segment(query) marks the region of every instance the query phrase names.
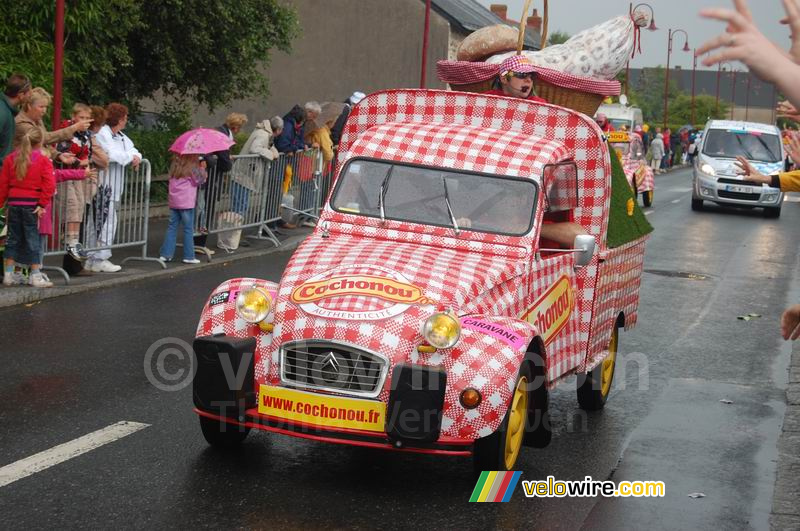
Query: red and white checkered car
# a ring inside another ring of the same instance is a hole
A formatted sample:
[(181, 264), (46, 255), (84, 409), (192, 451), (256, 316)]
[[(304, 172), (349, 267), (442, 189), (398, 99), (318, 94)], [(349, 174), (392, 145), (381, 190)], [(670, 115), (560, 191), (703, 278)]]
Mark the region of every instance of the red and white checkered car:
[[(602, 133), (590, 117), (564, 108), (495, 96), (427, 90), (395, 90), (372, 94), (354, 107), (343, 133), (334, 186), (315, 230), (295, 252), (278, 284), (253, 278), (227, 280), (212, 293), (202, 313), (195, 343), (197, 369), (193, 398), (205, 437), (213, 444), (232, 447), (253, 428), (324, 441), (405, 451), (474, 456), (477, 469), (512, 469), (522, 445), (544, 446), (551, 440), (546, 408), (548, 390), (570, 375), (580, 374), (579, 402), (584, 408), (600, 409), (608, 396), (615, 360), (617, 329), (635, 324), (645, 239), (611, 250), (605, 245), (611, 185), (609, 151)], [(539, 236), (547, 226), (582, 228), (583, 235), (566, 245)]]

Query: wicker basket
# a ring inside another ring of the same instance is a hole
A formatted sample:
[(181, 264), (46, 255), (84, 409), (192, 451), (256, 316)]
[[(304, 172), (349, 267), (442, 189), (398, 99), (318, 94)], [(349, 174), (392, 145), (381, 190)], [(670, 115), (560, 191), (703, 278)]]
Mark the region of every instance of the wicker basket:
[(558, 86), (539, 79), (534, 82), (536, 94), (544, 99), (549, 103), (571, 109), (580, 112), (589, 116), (593, 116), (605, 98), (603, 95), (584, 92)]

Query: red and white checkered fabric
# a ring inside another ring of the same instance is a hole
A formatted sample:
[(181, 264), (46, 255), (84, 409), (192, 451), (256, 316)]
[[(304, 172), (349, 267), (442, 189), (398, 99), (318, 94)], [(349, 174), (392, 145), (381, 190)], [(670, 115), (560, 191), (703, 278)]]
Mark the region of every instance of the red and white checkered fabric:
[(488, 80), (499, 74), (499, 65), (482, 62), (456, 61), (441, 60), (437, 62), (437, 75), (440, 80), (446, 83), (457, 84), (470, 84)]
[[(619, 95), (621, 91), (621, 86), (619, 82), (593, 78), (581, 77), (555, 70), (534, 65), (534, 70), (542, 81), (561, 87), (578, 91), (607, 96)], [(501, 70), (501, 65), (477, 62), (439, 60), (437, 64), (437, 75), (441, 81), (455, 85), (470, 84), (488, 80), (498, 75)]]
[(352, 146), (346, 157), (371, 157), (407, 163), (518, 177), (528, 177), (540, 182), (545, 165), (559, 161), (568, 156), (566, 147), (559, 142), (513, 131), (507, 131), (456, 124), (428, 124), (393, 122), (376, 126), (363, 133)]
[(645, 242), (649, 238), (645, 237), (602, 253), (598, 271), (598, 281), (596, 289), (596, 303), (592, 320), (590, 338), (586, 360), (581, 372), (590, 370), (600, 363), (606, 354), (613, 327), (620, 312), (625, 314), (625, 329), (631, 329), (636, 324), (639, 298), (639, 291), (644, 259)]

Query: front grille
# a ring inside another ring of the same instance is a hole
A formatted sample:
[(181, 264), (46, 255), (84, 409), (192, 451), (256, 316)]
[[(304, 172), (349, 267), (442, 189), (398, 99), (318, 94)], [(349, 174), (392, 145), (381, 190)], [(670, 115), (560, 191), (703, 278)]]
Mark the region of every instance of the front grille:
[(717, 195), (721, 198), (725, 198), (738, 200), (753, 201), (759, 201), (762, 194), (758, 193), (753, 194), (749, 193), (733, 192), (729, 191), (719, 190)]
[(718, 183), (726, 184), (743, 185), (748, 185), (760, 187), (760, 184), (754, 183), (749, 183), (741, 179), (725, 178), (721, 177), (717, 179)]
[(375, 397), (379, 394), (388, 371), (388, 360), (381, 356), (358, 348), (351, 345), (325, 341), (310, 340), (287, 343), (281, 346), (281, 378), (283, 382), (298, 387), (325, 390), (360, 396)]

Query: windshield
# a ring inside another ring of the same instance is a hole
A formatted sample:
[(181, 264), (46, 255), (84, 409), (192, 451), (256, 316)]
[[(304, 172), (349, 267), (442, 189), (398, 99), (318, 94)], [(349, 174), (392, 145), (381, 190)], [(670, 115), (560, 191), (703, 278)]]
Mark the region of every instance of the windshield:
[(703, 154), (713, 157), (732, 158), (742, 156), (750, 160), (766, 162), (777, 162), (781, 160), (781, 148), (779, 135), (751, 131), (712, 129), (707, 132), (703, 147)]
[[(371, 217), (380, 217), (381, 186), (384, 182), (383, 203), (385, 219), (454, 228), (452, 219), (456, 218), (458, 229), (520, 236), (529, 232), (532, 226), (537, 187), (533, 180), (471, 173), (406, 165), (382, 161), (355, 159), (346, 164), (337, 182), (330, 206), (337, 211)], [(391, 179), (385, 180), (391, 169)]]
[(632, 124), (631, 120), (627, 119), (613, 118), (609, 118), (608, 120), (616, 131), (620, 131), (623, 130), (623, 124), (626, 130), (632, 130)]

